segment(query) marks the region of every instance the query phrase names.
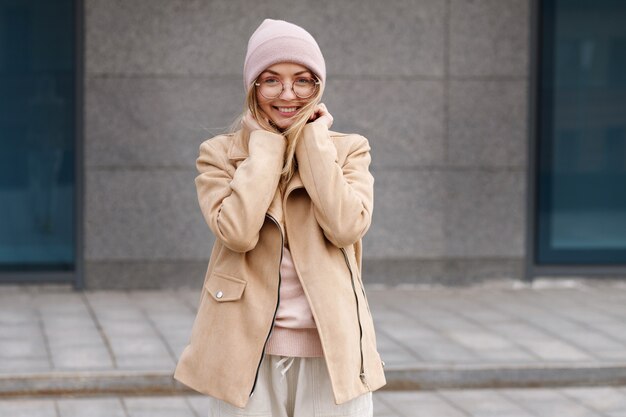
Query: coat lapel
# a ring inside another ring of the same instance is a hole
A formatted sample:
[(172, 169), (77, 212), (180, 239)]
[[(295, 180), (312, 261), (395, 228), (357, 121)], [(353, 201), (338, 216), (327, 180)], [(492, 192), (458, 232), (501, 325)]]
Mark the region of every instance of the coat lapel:
[(243, 160), (248, 157), (249, 153), (248, 148), (248, 140), (249, 136), (248, 132), (244, 129), (240, 129), (234, 133), (232, 141), (228, 151), (228, 158), (231, 160)]

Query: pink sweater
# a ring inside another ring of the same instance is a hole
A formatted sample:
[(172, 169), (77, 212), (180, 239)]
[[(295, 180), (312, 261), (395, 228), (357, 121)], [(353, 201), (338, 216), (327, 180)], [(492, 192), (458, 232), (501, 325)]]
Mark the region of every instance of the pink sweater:
[(266, 354), (299, 357), (318, 357), (323, 356), (321, 344), (313, 316), (295, 268), (289, 249), (285, 245), (280, 270), (281, 275), (280, 294), (280, 299), (274, 326), (266, 347)]

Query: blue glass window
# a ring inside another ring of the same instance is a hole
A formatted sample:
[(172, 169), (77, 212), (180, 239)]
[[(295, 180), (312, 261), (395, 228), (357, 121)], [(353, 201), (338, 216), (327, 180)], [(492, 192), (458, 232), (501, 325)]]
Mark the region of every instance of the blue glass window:
[(75, 29), (74, 2), (70, 0), (0, 0), (0, 271), (69, 271), (75, 267), (75, 164), (74, 151), (75, 129)]
[(540, 2), (540, 30), (541, 42), (538, 105), (537, 215), (538, 227), (536, 260), (538, 264), (567, 264), (611, 265), (626, 264), (626, 2), (619, 0), (548, 0)]

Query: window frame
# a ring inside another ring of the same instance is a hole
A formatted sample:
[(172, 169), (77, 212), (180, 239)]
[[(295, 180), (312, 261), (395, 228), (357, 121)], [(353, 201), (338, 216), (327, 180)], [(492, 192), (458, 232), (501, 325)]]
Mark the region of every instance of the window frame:
[(544, 64), (542, 57), (545, 48), (553, 48), (549, 38), (552, 34), (544, 33), (542, 24), (545, 17), (541, 6), (543, 2), (539, 0), (531, 0), (530, 8), (529, 55), (528, 108), (527, 166), (526, 231), (526, 250), (523, 280), (529, 282), (541, 277), (554, 277), (561, 276), (591, 278), (595, 279), (604, 278), (626, 277), (626, 264), (621, 265), (538, 263), (538, 255), (540, 234), (539, 202), (538, 196), (539, 188), (539, 172), (540, 153), (539, 141), (546, 127), (540, 100), (542, 87), (542, 68)]
[(75, 256), (74, 269), (69, 271), (0, 271), (0, 284), (33, 284), (62, 283), (71, 284), (75, 290), (85, 289), (84, 270), (84, 163), (84, 63), (85, 58), (84, 47), (85, 42), (84, 19), (84, 0), (73, 0), (75, 32), (74, 41), (74, 67), (75, 71), (74, 88), (75, 99), (74, 138), (74, 175), (75, 181), (74, 204), (74, 250)]

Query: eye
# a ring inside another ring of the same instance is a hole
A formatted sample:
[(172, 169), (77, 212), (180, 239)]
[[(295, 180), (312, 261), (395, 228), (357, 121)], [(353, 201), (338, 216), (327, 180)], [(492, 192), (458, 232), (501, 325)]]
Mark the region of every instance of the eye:
[(302, 86), (314, 84), (314, 80), (312, 78), (302, 77), (300, 78), (299, 78), (295, 81), (297, 85), (301, 85)]
[(267, 78), (263, 80), (262, 79), (262, 83), (266, 85), (273, 86), (271, 85), (276, 85), (281, 82), (276, 78)]

